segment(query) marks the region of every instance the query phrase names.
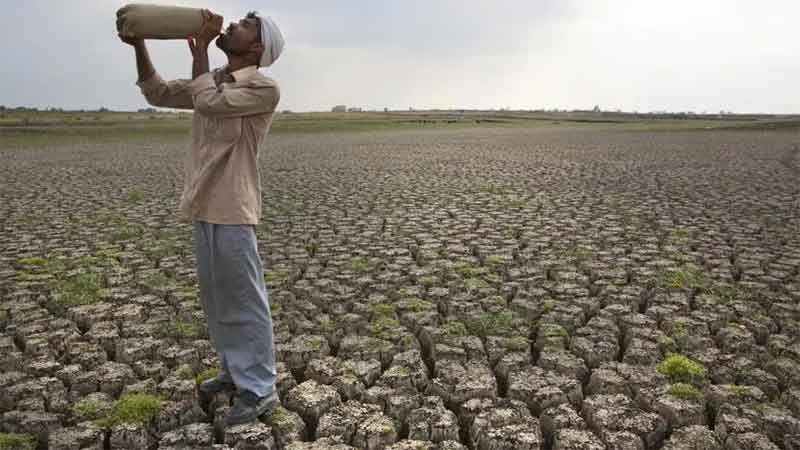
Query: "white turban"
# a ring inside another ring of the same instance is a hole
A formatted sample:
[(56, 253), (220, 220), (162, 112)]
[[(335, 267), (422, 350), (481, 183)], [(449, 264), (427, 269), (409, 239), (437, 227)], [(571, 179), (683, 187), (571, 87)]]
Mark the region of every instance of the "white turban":
[(284, 47), (284, 39), (280, 30), (273, 20), (269, 17), (259, 17), (261, 25), (261, 35), (264, 48), (259, 65), (263, 67), (269, 67), (278, 59)]

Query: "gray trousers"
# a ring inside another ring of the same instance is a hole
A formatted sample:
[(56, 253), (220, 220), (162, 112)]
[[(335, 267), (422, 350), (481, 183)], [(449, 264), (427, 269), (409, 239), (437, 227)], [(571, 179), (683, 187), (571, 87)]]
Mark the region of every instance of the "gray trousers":
[(275, 389), (276, 369), (272, 322), (262, 264), (258, 251), (254, 226), (214, 224), (196, 220), (193, 225), (201, 303), (206, 316), (211, 341), (220, 359), (220, 379), (231, 381), (241, 390), (251, 391), (259, 396), (269, 395)]

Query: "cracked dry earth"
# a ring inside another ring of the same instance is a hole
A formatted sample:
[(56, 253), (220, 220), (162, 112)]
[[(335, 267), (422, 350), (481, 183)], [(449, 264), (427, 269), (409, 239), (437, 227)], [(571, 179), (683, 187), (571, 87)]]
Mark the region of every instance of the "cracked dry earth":
[(5, 448), (74, 449), (391, 449), (726, 450), (800, 448), (800, 210), (798, 176), (800, 135), (795, 132), (635, 132), (550, 129), (476, 129), (270, 136), (262, 155), (265, 218), (257, 230), (274, 323), (281, 404), (257, 423), (225, 429), (220, 424), (231, 397), (197, 398), (195, 386), (216, 365), (197, 295), (191, 228), (176, 217), (184, 143), (105, 145), (0, 152), (0, 429)]

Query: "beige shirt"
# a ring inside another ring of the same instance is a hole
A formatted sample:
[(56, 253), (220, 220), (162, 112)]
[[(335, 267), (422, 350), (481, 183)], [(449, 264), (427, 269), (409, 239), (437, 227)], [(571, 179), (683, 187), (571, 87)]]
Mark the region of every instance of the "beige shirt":
[(154, 106), (183, 109), (194, 109), (192, 129), (192, 145), (185, 157), (184, 189), (180, 201), (180, 210), (184, 219), (205, 221), (218, 224), (259, 224), (262, 210), (260, 175), (258, 167), (259, 144), (268, 132), (280, 95), (276, 82), (260, 73), (254, 65), (232, 72), (233, 81), (221, 81), (225, 74), (225, 67), (216, 69), (193, 80), (181, 79), (166, 82), (156, 73), (148, 79), (137, 83), (149, 104)]

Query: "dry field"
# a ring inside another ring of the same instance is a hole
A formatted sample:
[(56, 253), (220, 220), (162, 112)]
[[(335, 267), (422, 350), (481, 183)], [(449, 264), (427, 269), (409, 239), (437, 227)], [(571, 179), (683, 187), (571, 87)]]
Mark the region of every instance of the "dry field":
[(690, 450), (799, 449), (800, 445), (800, 135), (797, 130), (680, 130), (564, 124), (532, 127), (501, 126), (302, 133), (280, 132), (270, 136), (262, 152), (263, 222), (257, 229), (274, 324), (282, 405), (254, 424), (225, 429), (220, 425), (230, 397), (197, 398), (195, 384), (212, 375), (216, 362), (197, 295), (191, 226), (176, 217), (186, 139), (152, 139), (0, 149), (0, 432), (0, 449), (429, 449)]

